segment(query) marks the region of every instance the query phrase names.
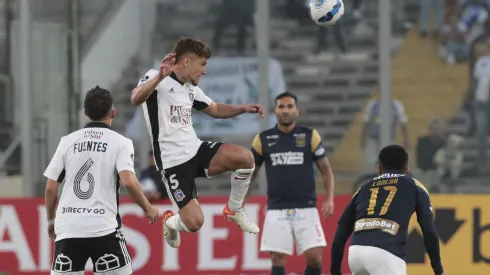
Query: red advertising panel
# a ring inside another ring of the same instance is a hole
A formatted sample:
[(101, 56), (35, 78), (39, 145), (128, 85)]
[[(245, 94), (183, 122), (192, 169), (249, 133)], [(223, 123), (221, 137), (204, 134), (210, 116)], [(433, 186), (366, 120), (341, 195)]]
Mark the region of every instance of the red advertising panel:
[[(126, 237), (132, 259), (134, 274), (199, 275), (248, 275), (269, 274), (270, 264), (268, 254), (259, 252), (260, 235), (244, 233), (235, 225), (225, 220), (222, 215), (223, 206), (227, 201), (227, 197), (204, 197), (200, 199), (206, 221), (200, 231), (194, 234), (182, 233), (182, 243), (179, 249), (173, 249), (166, 244), (163, 237), (163, 229), (161, 223), (150, 225), (138, 206), (127, 200), (121, 202), (119, 211), (123, 221), (123, 232)], [(48, 274), (53, 256), (53, 244), (50, 240), (46, 231), (47, 224), (43, 199), (0, 199), (0, 272), (9, 272), (13, 274)], [(336, 201), (336, 216), (323, 220), (323, 228), (328, 242), (332, 241), (338, 219), (350, 196), (337, 196)], [(252, 220), (257, 220), (262, 227), (266, 209), (266, 197), (253, 197), (247, 205), (247, 212)], [(303, 274), (306, 262), (302, 256), (295, 255), (288, 259), (287, 272)], [(323, 263), (323, 273), (327, 275), (330, 264), (330, 251), (326, 248)], [(157, 205), (162, 212), (173, 207), (167, 201)], [(346, 261), (344, 261), (343, 271), (349, 271)], [(88, 263), (87, 270), (91, 270), (91, 263)]]

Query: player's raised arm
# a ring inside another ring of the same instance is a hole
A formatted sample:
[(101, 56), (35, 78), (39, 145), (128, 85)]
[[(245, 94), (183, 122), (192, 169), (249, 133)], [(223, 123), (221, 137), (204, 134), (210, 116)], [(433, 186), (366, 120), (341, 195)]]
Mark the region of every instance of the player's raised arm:
[(339, 219), (337, 228), (331, 248), (331, 264), (330, 271), (332, 275), (341, 275), (341, 266), (344, 254), (344, 250), (346, 243), (353, 231), (356, 218), (356, 211), (354, 202), (357, 193), (351, 200), (345, 209), (340, 219)]
[(262, 119), (264, 116), (264, 107), (258, 104), (243, 104), (245, 105), (226, 104), (213, 102), (199, 87), (195, 87), (195, 98), (193, 104), (193, 108), (206, 114), (214, 118), (225, 119), (234, 117), (240, 115), (244, 113), (258, 113)]
[(424, 186), (415, 180), (417, 184), (417, 204), (416, 208), (417, 220), (421, 228), (423, 234), (425, 247), (431, 261), (431, 265), (433, 270), (436, 275), (444, 274), (440, 256), (439, 238), (435, 227), (433, 214), (431, 205), (429, 195)]
[(165, 77), (169, 75), (175, 62), (175, 54), (168, 54), (162, 61), (160, 65), (159, 71), (155, 70), (151, 70), (146, 73), (140, 80), (136, 88), (132, 89), (131, 102), (134, 105), (139, 105), (145, 102), (155, 90), (158, 85)]
[(214, 118), (219, 118), (223, 119), (230, 118), (240, 115), (244, 113), (258, 113), (261, 118), (264, 119), (264, 107), (259, 104), (250, 104), (238, 105), (218, 103), (212, 102), (210, 105), (203, 109), (201, 111)]
[(121, 184), (125, 187), (128, 193), (132, 198), (143, 210), (145, 214), (149, 219), (150, 223), (154, 223), (159, 217), (159, 213), (157, 209), (153, 206), (150, 203), (144, 194), (140, 184), (135, 174), (134, 169), (134, 149), (132, 144), (129, 140), (127, 144), (123, 144), (120, 148), (118, 154), (116, 164), (116, 168), (119, 174)]

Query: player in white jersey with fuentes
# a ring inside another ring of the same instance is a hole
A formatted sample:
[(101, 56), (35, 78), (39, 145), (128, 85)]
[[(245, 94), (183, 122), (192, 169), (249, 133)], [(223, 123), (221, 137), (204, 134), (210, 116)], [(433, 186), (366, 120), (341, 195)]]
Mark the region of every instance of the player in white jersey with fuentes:
[(250, 178), (254, 170), (254, 158), (250, 150), (232, 144), (217, 142), (202, 142), (197, 136), (192, 125), (191, 108), (201, 111), (214, 118), (230, 118), (245, 113), (257, 113), (263, 118), (263, 106), (256, 104), (236, 105), (215, 103), (197, 86), (200, 78), (206, 71), (207, 60), (211, 55), (209, 48), (200, 41), (193, 38), (182, 38), (175, 43), (172, 54), (167, 55), (163, 60), (159, 70), (149, 70), (140, 80), (137, 86), (132, 92), (131, 102), (136, 105), (142, 104), (151, 139), (157, 168), (161, 171), (168, 194), (174, 205), (179, 208), (179, 213), (174, 215), (171, 211), (163, 213), (165, 239), (173, 248), (180, 245), (180, 231), (195, 232), (200, 229), (204, 221), (203, 213), (197, 199), (196, 177), (211, 177), (227, 171), (233, 171), (231, 177), (231, 194), (228, 203), (224, 208), (223, 213), (228, 219), (235, 222), (246, 232), (259, 233), (259, 227), (249, 219), (241, 207), (250, 182)]
[[(93, 270), (95, 274), (126, 275), (132, 274), (131, 261), (121, 229), (121, 219), (118, 212), (119, 204), (119, 186), (123, 184), (130, 195), (144, 211), (152, 224), (159, 218), (158, 210), (147, 201), (134, 172), (134, 149), (131, 141), (111, 130), (111, 124), (115, 114), (112, 97), (109, 91), (96, 87), (86, 94), (84, 105), (85, 113), (91, 120), (86, 127), (61, 138), (59, 145), (44, 175), (48, 178), (45, 195), (45, 199), (48, 222), (48, 233), (55, 242), (55, 249), (51, 275), (83, 275), (86, 263), (89, 258), (93, 261)], [(61, 197), (57, 207), (58, 184), (65, 180)]]

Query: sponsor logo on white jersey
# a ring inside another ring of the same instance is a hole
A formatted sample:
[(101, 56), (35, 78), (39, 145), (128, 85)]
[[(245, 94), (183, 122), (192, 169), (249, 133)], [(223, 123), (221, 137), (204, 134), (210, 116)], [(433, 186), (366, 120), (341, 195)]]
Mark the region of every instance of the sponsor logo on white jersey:
[(192, 120), (191, 115), (192, 111), (192, 107), (184, 106), (180, 106), (170, 105), (170, 112), (169, 114), (171, 123), (176, 124), (180, 124), (178, 125), (185, 126), (192, 125)]

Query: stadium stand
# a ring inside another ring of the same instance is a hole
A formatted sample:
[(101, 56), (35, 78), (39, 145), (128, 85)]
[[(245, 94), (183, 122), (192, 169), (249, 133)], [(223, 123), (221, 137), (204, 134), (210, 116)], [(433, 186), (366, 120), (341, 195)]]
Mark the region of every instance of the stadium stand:
[[(288, 89), (298, 94), (303, 115), (299, 122), (318, 129), (329, 152), (333, 152), (339, 144), (349, 125), (360, 111), (363, 104), (368, 98), (378, 78), (377, 53), (377, 36), (362, 37), (350, 36), (346, 37), (346, 43), (349, 47), (349, 53), (342, 57), (342, 62), (334, 62), (338, 57), (330, 53), (317, 56), (309, 54), (315, 49), (315, 42), (311, 37), (316, 37), (316, 28), (309, 25), (305, 26), (281, 14), (272, 14), (271, 19), (271, 55), (279, 60), (283, 67)], [(214, 16), (211, 7), (221, 1), (192, 2), (190, 5), (189, 0), (173, 1), (160, 1), (158, 18), (166, 18), (156, 22), (152, 55), (158, 60), (171, 50), (172, 43), (178, 36), (187, 35), (196, 36), (205, 41), (212, 41)], [(129, 92), (142, 73), (135, 66), (139, 61), (135, 59), (133, 65), (129, 66), (115, 90), (123, 89), (129, 93), (119, 93), (115, 99), (119, 107), (119, 119), (115, 125), (117, 131), (124, 132), (125, 123), (133, 116), (135, 108), (130, 105)], [(214, 195), (221, 190), (228, 192), (228, 176), (221, 176), (200, 185), (200, 192), (212, 191)], [(232, 55), (235, 44), (235, 31), (232, 27), (222, 38), (222, 48), (217, 55), (221, 56)], [(377, 25), (376, 6), (367, 6), (365, 22), (375, 29)], [(254, 56), (255, 37), (250, 26), (245, 55)], [(230, 137), (226, 140), (249, 147), (252, 137)], [(403, 30), (395, 28), (396, 38), (393, 42), (393, 50), (397, 49), (400, 39), (404, 34)], [(407, 1), (408, 18), (414, 18), (417, 5)], [(344, 23), (347, 30), (353, 27), (353, 21), (347, 19)], [(272, 5), (280, 5), (280, 1), (271, 1)], [(339, 179), (343, 178), (342, 173), (336, 173)], [(282, 9), (278, 6), (270, 11)], [(210, 15), (203, 18), (202, 13)], [(193, 18), (192, 22), (184, 18)], [(350, 181), (353, 177), (347, 177)]]
[[(448, 66), (437, 56), (437, 43), (432, 40), (425, 40), (419, 37), (415, 28), (407, 36), (394, 58), (392, 66), (392, 97), (399, 100), (405, 105), (405, 110), (409, 119), (409, 129), (411, 145), (415, 144), (417, 138), (427, 132), (427, 121), (434, 116), (450, 120), (456, 113), (461, 104), (467, 85), (467, 65)], [(362, 123), (362, 114), (359, 113), (346, 134), (339, 147), (335, 152), (332, 161), (336, 173), (357, 173), (363, 169), (363, 151), (352, 144), (360, 144), (359, 140)]]
[[(79, 11), (80, 27), (80, 45), (83, 56), (99, 32), (103, 28), (106, 21), (120, 5), (121, 1), (113, 0), (84, 0)], [(16, 131), (13, 122), (13, 93), (11, 81), (8, 77), (10, 68), (9, 62), (10, 58), (0, 58), (0, 148), (0, 152), (4, 151), (14, 139)], [(33, 22), (56, 23), (68, 24), (68, 20), (70, 13), (70, 1), (58, 0), (39, 0), (35, 1), (31, 1), (31, 17)], [(19, 9), (20, 1), (0, 1), (0, 14), (4, 19), (0, 21), (0, 53), (9, 56), (8, 45), (10, 22), (19, 18)], [(11, 175), (20, 173), (20, 148), (17, 148), (13, 155), (8, 161), (1, 174)], [(9, 7), (6, 3), (10, 3)]]

